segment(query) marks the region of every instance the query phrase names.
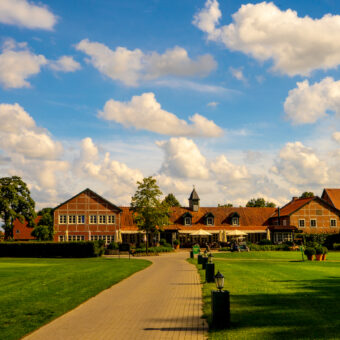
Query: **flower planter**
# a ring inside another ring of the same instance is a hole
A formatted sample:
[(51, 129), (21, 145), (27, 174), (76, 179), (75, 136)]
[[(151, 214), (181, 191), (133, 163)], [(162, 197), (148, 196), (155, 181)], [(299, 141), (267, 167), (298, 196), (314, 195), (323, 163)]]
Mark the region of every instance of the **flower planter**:
[(322, 261), (325, 261), (326, 259), (326, 254), (323, 254)]
[(314, 255), (307, 255), (307, 257), (309, 261), (313, 261)]
[(318, 261), (322, 261), (323, 258), (323, 254), (316, 254), (315, 257), (316, 255), (316, 259), (314, 260)]

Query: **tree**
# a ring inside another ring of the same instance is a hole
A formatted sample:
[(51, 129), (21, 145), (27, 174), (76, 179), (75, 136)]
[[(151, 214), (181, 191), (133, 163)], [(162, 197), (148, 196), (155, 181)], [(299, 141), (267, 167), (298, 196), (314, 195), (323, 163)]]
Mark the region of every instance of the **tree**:
[[(41, 216), (37, 226), (34, 229), (31, 234), (33, 236), (40, 240), (53, 240), (54, 231), (53, 214), (53, 208), (44, 208), (40, 210), (36, 215)], [(42, 227), (44, 228), (39, 228)]]
[(0, 217), (4, 223), (3, 227), (5, 231), (5, 239), (13, 238), (13, 224), (14, 220), (18, 218), (22, 223), (26, 220), (29, 227), (34, 227), (34, 219), (36, 216), (34, 208), (35, 204), (34, 200), (30, 196), (30, 192), (25, 182), (23, 182), (19, 176), (13, 176), (9, 177), (0, 178)]
[(301, 196), (299, 197), (302, 198), (314, 197), (314, 193), (312, 192), (303, 192)]
[(162, 193), (157, 184), (155, 178), (151, 177), (144, 178), (142, 182), (137, 182), (138, 186), (137, 190), (131, 200), (130, 208), (133, 212), (133, 218), (139, 229), (146, 232), (146, 252), (148, 252), (148, 234), (156, 232), (157, 227), (161, 228), (168, 223), (168, 219), (169, 215), (168, 206), (160, 200)]
[(170, 193), (164, 198), (163, 203), (167, 204), (170, 207), (180, 207), (180, 204), (176, 197), (171, 193)]
[(37, 225), (33, 230), (31, 234), (33, 236), (37, 239), (41, 241), (46, 241), (51, 240), (50, 229), (50, 227), (45, 225)]
[(218, 207), (233, 207), (233, 204), (231, 203), (228, 203), (224, 204), (218, 204)]
[(253, 198), (247, 202), (246, 207), (276, 207), (275, 203), (267, 201), (266, 202), (264, 198)]

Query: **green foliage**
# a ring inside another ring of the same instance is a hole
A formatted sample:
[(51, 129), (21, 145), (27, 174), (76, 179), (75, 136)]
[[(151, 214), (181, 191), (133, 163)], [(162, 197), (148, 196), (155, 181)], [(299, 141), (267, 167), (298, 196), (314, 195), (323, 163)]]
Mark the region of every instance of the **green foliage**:
[(104, 251), (104, 247), (99, 244), (96, 240), (95, 242), (61, 242), (57, 243), (49, 242), (4, 242), (0, 243), (0, 257), (60, 257), (73, 258), (92, 257), (101, 256)]
[(115, 250), (119, 249), (119, 244), (115, 242), (111, 242), (108, 246), (107, 249)]
[(248, 246), (250, 251), (290, 251), (290, 247), (286, 244), (274, 245), (275, 244), (267, 245), (262, 245), (249, 243)]
[(333, 249), (339, 251), (340, 249), (340, 243), (334, 243), (333, 245)]
[(176, 238), (173, 242), (173, 243), (175, 246), (180, 245), (180, 241), (177, 239)]
[(326, 247), (322, 247), (323, 253), (324, 255), (328, 253), (328, 248)]
[(314, 197), (314, 193), (312, 192), (303, 192), (301, 196), (299, 197), (301, 198), (305, 198)]
[(43, 225), (39, 225), (35, 227), (31, 233), (31, 235), (40, 241), (47, 241), (51, 240), (50, 237), (50, 230), (49, 226)]
[(265, 239), (261, 239), (263, 240), (260, 240), (258, 244), (261, 245), (272, 245), (273, 244), (271, 240)]
[(247, 202), (246, 207), (276, 207), (275, 203), (267, 201), (266, 202), (264, 198), (253, 198)]
[(171, 244), (168, 243), (167, 244), (166, 239), (160, 239), (160, 246), (167, 247), (167, 248), (171, 248), (172, 247)]
[(304, 250), (304, 254), (307, 256), (311, 256), (316, 254), (316, 249), (312, 247), (308, 247)]
[(19, 176), (13, 176), (9, 177), (0, 178), (0, 218), (4, 221), (5, 239), (9, 239), (13, 238), (13, 223), (17, 218), (22, 222), (27, 221), (29, 227), (34, 227), (34, 219), (36, 216), (34, 208), (35, 204), (34, 200), (30, 196), (30, 192), (25, 182), (23, 182)]
[(165, 204), (169, 207), (180, 207), (180, 204), (176, 197), (171, 193), (170, 193), (164, 198), (163, 203)]
[[(158, 255), (158, 253), (171, 252), (173, 252), (174, 251), (172, 247), (158, 246), (160, 247), (149, 247), (148, 250), (148, 254), (151, 255)], [(147, 254), (146, 249), (145, 247), (139, 247), (141, 248), (137, 248), (133, 251), (133, 255), (139, 255), (139, 256)]]
[(155, 178), (151, 177), (144, 178), (142, 182), (137, 182), (138, 186), (137, 190), (131, 200), (130, 208), (133, 212), (133, 218), (139, 229), (145, 231), (147, 234), (156, 232), (158, 226), (161, 230), (164, 225), (168, 224), (169, 211), (169, 207), (160, 200), (162, 193), (157, 184)]
[(233, 207), (233, 204), (231, 203), (228, 203), (224, 204), (218, 204), (218, 207)]
[(323, 254), (323, 247), (321, 246), (319, 246), (315, 248), (316, 255), (320, 255)]

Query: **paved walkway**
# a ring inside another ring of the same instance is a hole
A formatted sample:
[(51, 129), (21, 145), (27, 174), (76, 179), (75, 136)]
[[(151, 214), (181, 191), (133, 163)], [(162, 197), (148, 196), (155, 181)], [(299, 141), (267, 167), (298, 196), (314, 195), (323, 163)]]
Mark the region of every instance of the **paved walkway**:
[(205, 320), (201, 318), (202, 314), (201, 286), (199, 277), (195, 267), (186, 262), (189, 253), (185, 252), (147, 258), (152, 261), (153, 265), (106, 290), (76, 308), (24, 338), (26, 340), (64, 340), (71, 339), (92, 340), (111, 339), (115, 340), (144, 339), (155, 339), (159, 340), (166, 339), (207, 339), (207, 326)]

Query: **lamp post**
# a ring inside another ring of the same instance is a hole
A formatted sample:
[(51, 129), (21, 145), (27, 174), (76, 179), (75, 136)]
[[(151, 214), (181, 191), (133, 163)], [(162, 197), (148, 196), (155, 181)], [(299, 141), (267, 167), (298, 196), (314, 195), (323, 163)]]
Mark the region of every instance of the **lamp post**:
[(214, 278), (216, 286), (218, 290), (214, 290), (211, 292), (212, 310), (212, 327), (219, 329), (230, 328), (230, 300), (229, 291), (223, 290), (224, 284), (224, 276), (218, 271)]
[(208, 263), (206, 265), (206, 273), (205, 278), (207, 283), (216, 281), (215, 280), (214, 276), (215, 274), (215, 265), (212, 261), (212, 255), (213, 254), (209, 253), (208, 258)]

